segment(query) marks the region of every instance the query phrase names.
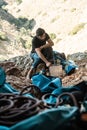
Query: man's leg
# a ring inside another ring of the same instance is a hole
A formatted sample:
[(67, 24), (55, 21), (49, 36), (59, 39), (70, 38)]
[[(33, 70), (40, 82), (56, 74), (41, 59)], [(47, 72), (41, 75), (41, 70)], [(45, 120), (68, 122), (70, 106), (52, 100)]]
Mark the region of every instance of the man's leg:
[(32, 74), (37, 66), (40, 62), (41, 60), (37, 54), (36, 53), (32, 53), (31, 56), (31, 57), (33, 60), (32, 66), (31, 67), (28, 73), (26, 78), (29, 79), (31, 79), (32, 75)]
[(47, 60), (53, 64), (54, 61), (53, 56), (53, 49), (50, 47), (46, 48), (45, 48), (42, 53), (43, 53), (43, 54), (46, 58)]
[(29, 79), (31, 79), (34, 68), (31, 67), (30, 70), (29, 70), (26, 78)]

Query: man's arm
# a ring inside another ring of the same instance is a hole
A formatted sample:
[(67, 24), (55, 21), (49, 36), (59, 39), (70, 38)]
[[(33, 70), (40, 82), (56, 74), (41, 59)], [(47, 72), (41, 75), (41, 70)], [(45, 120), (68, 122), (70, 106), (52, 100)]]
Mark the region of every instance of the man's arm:
[(54, 42), (50, 39), (48, 39), (47, 44), (44, 45), (39, 48), (42, 49), (50, 47), (54, 45)]
[(35, 50), (38, 55), (45, 63), (48, 68), (51, 64), (52, 63), (48, 61), (41, 52), (41, 48), (36, 48)]
[(52, 46), (54, 45), (53, 41), (50, 39), (48, 39), (47, 42), (47, 44), (43, 45), (38, 48), (35, 49), (36, 52), (41, 59), (45, 62), (47, 67), (49, 67), (51, 65), (51, 61), (50, 63), (41, 52), (41, 50)]

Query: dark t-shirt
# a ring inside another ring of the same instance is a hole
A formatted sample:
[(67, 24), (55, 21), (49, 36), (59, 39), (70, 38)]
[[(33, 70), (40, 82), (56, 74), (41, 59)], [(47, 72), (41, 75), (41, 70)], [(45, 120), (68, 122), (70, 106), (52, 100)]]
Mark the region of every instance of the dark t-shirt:
[(50, 38), (48, 34), (46, 32), (46, 38), (43, 40), (38, 39), (36, 36), (32, 39), (32, 48), (31, 52), (34, 53), (36, 48), (38, 48), (43, 45), (45, 45), (47, 40)]
[[(36, 36), (32, 39), (32, 48), (31, 53), (35, 53), (35, 49), (40, 47), (41, 46), (46, 44), (46, 40), (47, 42), (49, 38), (50, 39), (49, 35), (46, 33), (46, 38), (43, 40), (38, 39)], [(52, 47), (47, 47), (49, 48), (43, 48), (41, 51), (43, 55), (48, 59), (46, 60), (53, 61), (53, 51)]]

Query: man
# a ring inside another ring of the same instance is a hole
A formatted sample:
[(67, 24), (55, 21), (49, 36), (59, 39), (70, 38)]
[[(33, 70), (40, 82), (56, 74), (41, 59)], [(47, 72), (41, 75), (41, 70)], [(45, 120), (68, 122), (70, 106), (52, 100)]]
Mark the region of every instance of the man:
[(53, 52), (52, 47), (54, 44), (50, 37), (45, 31), (43, 28), (38, 28), (36, 31), (36, 35), (33, 37), (32, 42), (32, 47), (31, 54), (30, 55), (33, 60), (32, 66), (31, 67), (27, 75), (27, 79), (30, 79), (31, 78), (31, 74), (32, 74), (34, 68), (36, 68), (39, 63), (43, 61), (46, 65), (48, 67), (50, 67), (53, 61)]

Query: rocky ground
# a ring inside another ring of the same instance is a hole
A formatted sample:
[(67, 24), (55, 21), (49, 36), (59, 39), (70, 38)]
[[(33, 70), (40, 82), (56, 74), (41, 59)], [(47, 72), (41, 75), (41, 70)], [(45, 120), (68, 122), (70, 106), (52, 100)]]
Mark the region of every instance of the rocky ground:
[[(19, 90), (20, 90), (26, 86), (27, 86), (26, 81), (26, 76), (29, 69), (31, 65), (32, 61), (28, 55), (26, 56), (16, 57), (7, 61), (1, 62), (0, 61), (0, 66), (1, 66), (5, 69), (6, 75), (6, 82), (10, 83), (13, 87)], [(76, 54), (68, 57), (68, 59), (72, 59), (73, 60), (74, 58), (74, 63), (75, 61), (76, 65), (78, 65), (78, 69), (70, 75), (64, 75), (61, 77), (62, 81), (62, 85), (65, 87), (72, 86), (77, 84), (81, 82), (82, 81), (87, 81), (87, 53), (80, 53), (82, 54), (78, 54), (78, 57)], [(79, 59), (77, 58), (80, 57)]]
[(72, 74), (68, 76), (65, 76), (62, 80), (63, 86), (72, 86), (77, 84), (84, 80), (85, 81), (87, 81), (87, 59), (85, 60), (81, 60), (76, 62), (76, 64), (77, 64), (79, 68)]

